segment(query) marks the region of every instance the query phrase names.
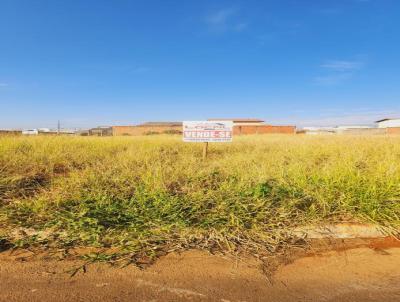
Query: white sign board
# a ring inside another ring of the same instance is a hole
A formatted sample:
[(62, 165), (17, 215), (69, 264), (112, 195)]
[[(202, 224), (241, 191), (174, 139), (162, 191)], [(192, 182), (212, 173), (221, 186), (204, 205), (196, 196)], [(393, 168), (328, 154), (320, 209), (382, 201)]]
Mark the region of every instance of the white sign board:
[(233, 121), (183, 121), (183, 141), (186, 142), (232, 142), (233, 130)]

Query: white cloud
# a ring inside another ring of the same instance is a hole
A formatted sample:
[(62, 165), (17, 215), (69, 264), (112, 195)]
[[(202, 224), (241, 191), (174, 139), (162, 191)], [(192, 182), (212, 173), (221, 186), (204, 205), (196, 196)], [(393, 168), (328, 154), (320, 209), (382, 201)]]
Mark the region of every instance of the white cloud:
[(364, 65), (364, 63), (363, 62), (355, 61), (346, 61), (335, 60), (331, 61), (328, 61), (321, 65), (321, 67), (327, 69), (335, 71), (350, 71), (359, 69), (363, 67)]
[(325, 86), (334, 86), (340, 84), (349, 80), (355, 77), (356, 73), (360, 70), (365, 66), (364, 62), (360, 60), (328, 60), (319, 66), (321, 70), (321, 75), (315, 76), (313, 79), (314, 84)]
[(231, 17), (236, 13), (236, 9), (232, 8), (227, 8), (214, 12), (207, 16), (206, 21), (208, 24), (216, 26), (225, 25), (230, 17)]
[(1, 83), (0, 81), (0, 87), (7, 87), (10, 85), (7, 83)]
[(221, 33), (228, 31), (233, 31), (240, 32), (247, 28), (247, 23), (241, 22), (234, 20), (238, 13), (238, 9), (231, 7), (227, 8), (221, 9), (220, 10), (213, 12), (206, 16), (205, 22), (208, 27), (210, 31)]
[(320, 76), (318, 76), (314, 78), (314, 83), (318, 85), (325, 86), (334, 86), (340, 84), (345, 81), (350, 79), (354, 76), (353, 75), (352, 73), (337, 73), (333, 74), (326, 75)]

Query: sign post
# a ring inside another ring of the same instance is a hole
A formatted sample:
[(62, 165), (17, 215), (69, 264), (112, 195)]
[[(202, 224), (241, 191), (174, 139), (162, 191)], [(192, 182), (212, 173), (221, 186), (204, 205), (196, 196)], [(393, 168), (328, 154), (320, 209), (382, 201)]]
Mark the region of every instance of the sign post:
[(203, 159), (206, 159), (207, 158), (208, 150), (208, 142), (205, 142), (203, 148)]
[(233, 121), (183, 121), (183, 141), (185, 142), (204, 143), (203, 148), (203, 159), (207, 158), (208, 150), (208, 143), (211, 142), (222, 142), (220, 143), (232, 142), (233, 130)]

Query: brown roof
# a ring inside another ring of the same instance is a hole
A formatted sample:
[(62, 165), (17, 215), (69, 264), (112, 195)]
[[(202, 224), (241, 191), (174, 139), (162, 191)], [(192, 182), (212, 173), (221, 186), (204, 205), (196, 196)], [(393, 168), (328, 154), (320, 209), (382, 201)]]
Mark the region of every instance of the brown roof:
[(400, 118), (386, 118), (382, 119), (375, 122), (377, 123), (385, 121), (398, 119)]
[(143, 123), (137, 126), (182, 126), (182, 122), (147, 122)]
[(265, 121), (260, 119), (254, 118), (224, 118), (218, 119), (212, 118), (214, 119), (208, 119), (208, 121), (225, 121), (242, 122), (263, 122)]

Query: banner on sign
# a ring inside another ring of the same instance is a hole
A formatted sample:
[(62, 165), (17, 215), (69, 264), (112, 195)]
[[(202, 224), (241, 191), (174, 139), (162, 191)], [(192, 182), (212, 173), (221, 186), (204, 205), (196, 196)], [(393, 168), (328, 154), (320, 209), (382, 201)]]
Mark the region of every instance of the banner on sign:
[(232, 142), (233, 130), (233, 121), (183, 121), (183, 141), (186, 142)]

